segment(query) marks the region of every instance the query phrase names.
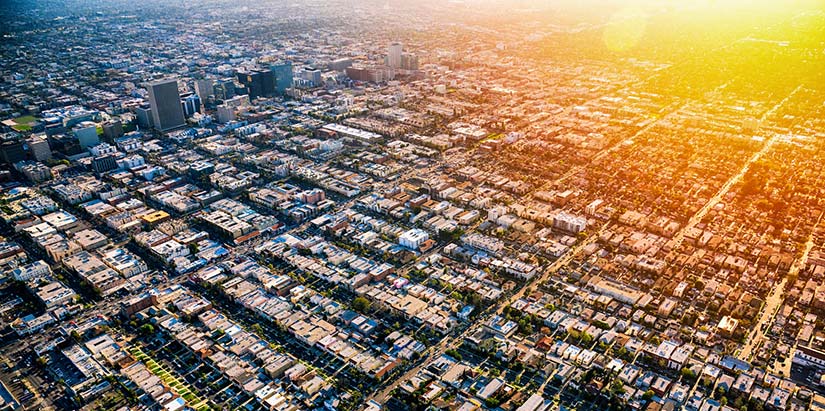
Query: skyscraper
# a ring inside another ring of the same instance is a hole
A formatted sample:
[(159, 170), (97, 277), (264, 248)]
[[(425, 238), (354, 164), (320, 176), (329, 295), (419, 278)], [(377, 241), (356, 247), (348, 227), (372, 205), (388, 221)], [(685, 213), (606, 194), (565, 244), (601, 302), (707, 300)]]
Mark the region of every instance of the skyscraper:
[(415, 54), (407, 53), (403, 53), (401, 57), (401, 68), (407, 70), (419, 70), (419, 65), (418, 58)]
[(80, 146), (84, 149), (94, 146), (100, 143), (99, 135), (97, 133), (97, 126), (94, 122), (88, 121), (84, 121), (74, 127), (72, 131)]
[(250, 100), (262, 96), (270, 96), (274, 94), (276, 89), (276, 84), (275, 75), (272, 70), (253, 69), (240, 71), (237, 74), (238, 81), (248, 87)]
[(180, 101), (180, 96), (176, 79), (166, 79), (148, 83), (147, 86), (153, 122), (155, 128), (161, 131), (165, 131), (184, 126), (185, 122), (183, 110)]
[(195, 91), (198, 96), (202, 102), (206, 102), (208, 100), (209, 96), (214, 94), (214, 81), (211, 79), (200, 79), (195, 81), (194, 85)]
[(314, 88), (320, 85), (322, 81), (322, 75), (321, 71), (316, 69), (317, 70), (307, 70), (303, 72), (303, 78), (310, 82)]
[(287, 90), (293, 86), (293, 68), (291, 62), (287, 61), (281, 63), (275, 64), (270, 67), (271, 71), (274, 73), (276, 84), (276, 92), (279, 94), (284, 94)]
[(0, 138), (0, 159), (7, 163), (13, 164), (25, 160), (25, 154), (23, 146), (23, 143), (19, 137), (13, 133), (8, 133)]
[(402, 43), (395, 42), (389, 45), (387, 60), (387, 65), (391, 68), (401, 68), (402, 52)]
[(52, 156), (51, 150), (48, 142), (44, 135), (34, 134), (27, 140), (27, 144), (30, 152), (33, 158), (38, 161), (44, 161), (50, 159)]
[(221, 79), (216, 81), (213, 86), (213, 92), (216, 99), (221, 101), (229, 99), (235, 96), (235, 89), (234, 80), (230, 78), (231, 79)]
[(104, 136), (107, 141), (112, 142), (117, 138), (123, 136), (124, 132), (122, 122), (118, 119), (105, 122), (102, 126)]
[(196, 113), (200, 112), (201, 105), (201, 101), (200, 97), (196, 94), (192, 94), (187, 96), (186, 96), (181, 99), (181, 103), (184, 113), (184, 115), (187, 119)]

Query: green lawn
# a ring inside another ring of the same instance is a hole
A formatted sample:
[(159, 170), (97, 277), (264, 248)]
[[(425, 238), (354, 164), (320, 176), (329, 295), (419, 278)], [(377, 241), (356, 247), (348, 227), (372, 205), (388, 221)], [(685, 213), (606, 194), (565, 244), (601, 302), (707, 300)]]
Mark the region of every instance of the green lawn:
[(26, 124), (31, 124), (36, 122), (37, 118), (31, 115), (26, 115), (28, 116), (22, 116), (15, 119), (14, 120), (16, 123), (21, 125)]
[(33, 125), (37, 122), (37, 118), (31, 115), (22, 116), (13, 120), (17, 124), (11, 127), (17, 131), (30, 131), (33, 127)]

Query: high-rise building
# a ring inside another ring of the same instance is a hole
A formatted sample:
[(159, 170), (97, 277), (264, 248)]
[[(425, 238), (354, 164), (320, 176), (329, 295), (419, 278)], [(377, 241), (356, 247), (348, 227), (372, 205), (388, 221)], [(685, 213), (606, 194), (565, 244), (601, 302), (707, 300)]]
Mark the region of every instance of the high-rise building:
[(389, 45), (387, 58), (386, 63), (390, 68), (401, 68), (402, 50), (402, 43), (395, 42)]
[(213, 86), (213, 92), (216, 99), (221, 101), (229, 99), (235, 96), (235, 85), (233, 79), (220, 79), (215, 82)]
[(52, 158), (52, 155), (50, 147), (45, 135), (36, 135), (38, 134), (32, 136), (27, 140), (27, 144), (30, 152), (33, 158), (37, 161), (45, 161)]
[(102, 125), (103, 133), (104, 137), (107, 141), (112, 142), (116, 139), (124, 135), (123, 126), (121, 120), (117, 119), (115, 120), (107, 121)]
[(72, 131), (80, 146), (84, 150), (94, 145), (100, 144), (100, 139), (97, 133), (97, 126), (94, 122), (88, 121), (84, 121), (74, 127)]
[(66, 156), (71, 157), (83, 153), (83, 149), (76, 138), (73, 135), (57, 134), (49, 137), (49, 144), (52, 150), (60, 153)]
[(202, 102), (206, 102), (210, 95), (214, 95), (214, 80), (210, 79), (197, 79), (194, 84), (195, 91), (198, 96)]
[(409, 53), (403, 53), (401, 57), (401, 68), (405, 70), (419, 70), (419, 65), (418, 58), (415, 54)]
[(184, 115), (187, 119), (196, 113), (200, 112), (201, 105), (201, 101), (200, 97), (196, 94), (191, 94), (193, 95), (186, 96), (181, 99), (181, 103), (184, 113)]
[(276, 82), (274, 72), (270, 70), (256, 69), (249, 70), (237, 71), (237, 77), (239, 82), (247, 87), (250, 99), (254, 99), (258, 97), (269, 96), (274, 94), (276, 90)]
[(286, 91), (286, 90), (293, 87), (293, 67), (291, 62), (286, 61), (281, 63), (275, 64), (270, 67), (271, 71), (274, 73), (276, 85), (276, 93), (283, 95)]
[(21, 142), (20, 136), (15, 133), (10, 133), (0, 137), (0, 156), (4, 162), (12, 164), (25, 160), (25, 154), (22, 140)]
[(347, 68), (352, 66), (352, 59), (348, 58), (342, 58), (333, 61), (328, 64), (329, 70), (338, 71), (343, 71)]
[(217, 121), (220, 123), (227, 123), (231, 121), (235, 120), (236, 116), (235, 115), (235, 108), (231, 107), (226, 104), (222, 104), (217, 107)]
[(152, 110), (151, 113), (154, 127), (161, 131), (166, 131), (185, 126), (185, 120), (182, 108), (180, 102), (180, 96), (176, 79), (166, 79), (148, 83), (147, 87), (149, 95), (149, 99)]
[(305, 70), (302, 74), (304, 79), (310, 82), (313, 87), (316, 87), (320, 85), (322, 81), (322, 75), (321, 71), (316, 69), (317, 70)]
[(137, 126), (145, 128), (151, 128), (153, 120), (152, 119), (152, 111), (150, 107), (145, 105), (143, 106), (135, 108), (135, 114), (137, 121)]
[(374, 82), (379, 83), (388, 80), (390, 76), (386, 67), (377, 68), (371, 67), (348, 67), (345, 71), (348, 77), (354, 80), (368, 82)]

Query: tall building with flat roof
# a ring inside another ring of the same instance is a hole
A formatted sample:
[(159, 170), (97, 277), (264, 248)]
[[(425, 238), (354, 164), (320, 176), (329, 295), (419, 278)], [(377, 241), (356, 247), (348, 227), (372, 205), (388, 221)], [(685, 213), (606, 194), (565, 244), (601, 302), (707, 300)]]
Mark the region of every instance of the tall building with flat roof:
[(78, 141), (83, 150), (101, 143), (97, 132), (97, 126), (94, 122), (86, 121), (76, 125), (73, 129), (73, 134)]
[(293, 67), (291, 62), (287, 61), (281, 63), (275, 64), (270, 67), (275, 76), (276, 90), (277, 94), (284, 94), (288, 88), (293, 87)]
[(0, 159), (7, 163), (13, 164), (25, 160), (25, 153), (21, 139), (14, 136), (4, 136), (0, 141)]
[(176, 79), (166, 79), (151, 82), (147, 84), (152, 118), (154, 127), (161, 131), (166, 131), (185, 126), (185, 120)]
[(201, 111), (201, 107), (202, 101), (197, 94), (193, 94), (182, 98), (181, 103), (184, 113), (184, 117), (188, 118)]
[(112, 142), (116, 139), (124, 135), (123, 125), (120, 119), (116, 119), (105, 122), (102, 126), (103, 132), (104, 137), (107, 141)]
[(195, 91), (198, 96), (202, 102), (206, 102), (209, 98), (209, 96), (214, 95), (214, 80), (209, 78), (205, 79), (199, 79), (195, 81), (194, 85)]
[(221, 79), (214, 82), (212, 89), (216, 99), (221, 101), (224, 100), (229, 99), (235, 96), (235, 89), (234, 80), (230, 78), (231, 79)]
[(37, 161), (44, 161), (52, 158), (52, 153), (48, 142), (44, 135), (33, 135), (27, 140), (27, 144), (30, 152), (33, 158)]
[(250, 99), (254, 99), (258, 97), (269, 96), (274, 94), (276, 90), (276, 85), (275, 74), (272, 70), (256, 69), (237, 71), (237, 77), (239, 82), (247, 87)]
[(389, 45), (387, 60), (387, 66), (394, 68), (400, 68), (402, 61), (402, 43), (395, 42)]

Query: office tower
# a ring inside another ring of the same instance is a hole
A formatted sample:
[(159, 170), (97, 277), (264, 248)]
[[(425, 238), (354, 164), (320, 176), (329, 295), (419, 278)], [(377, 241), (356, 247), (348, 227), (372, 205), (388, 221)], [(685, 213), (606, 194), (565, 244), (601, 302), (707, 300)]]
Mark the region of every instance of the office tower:
[(333, 61), (328, 64), (329, 70), (336, 71), (343, 71), (347, 68), (352, 66), (352, 59), (348, 58), (342, 58)]
[(391, 68), (401, 68), (402, 47), (402, 43), (395, 42), (390, 45), (388, 51), (387, 61), (387, 65)]
[(195, 81), (194, 87), (197, 95), (203, 103), (208, 100), (209, 96), (214, 95), (214, 81), (211, 79), (200, 79)]
[(286, 90), (293, 87), (293, 68), (291, 62), (286, 61), (281, 63), (275, 64), (271, 66), (271, 71), (274, 73), (276, 85), (276, 93), (283, 95), (286, 91)]
[(248, 92), (250, 99), (254, 99), (258, 97), (266, 96), (270, 96), (274, 94), (276, 90), (276, 84), (274, 71), (269, 70), (257, 69), (238, 71), (237, 76), (239, 82), (248, 88)]
[(37, 161), (45, 161), (52, 158), (52, 153), (45, 135), (33, 135), (27, 140), (27, 144), (31, 153), (33, 158)]
[(379, 83), (387, 80), (391, 77), (385, 68), (377, 69), (379, 68), (351, 67), (347, 67), (346, 72), (347, 76), (353, 80), (368, 82), (374, 82)]
[(9, 134), (2, 136), (2, 140), (0, 140), (0, 156), (4, 162), (12, 164), (25, 160), (25, 154), (23, 146), (23, 143), (18, 136), (13, 133), (9, 133)]
[(235, 120), (235, 108), (231, 107), (226, 104), (222, 104), (217, 107), (217, 121), (220, 123), (227, 123), (231, 121)]
[(180, 102), (177, 80), (173, 79), (166, 79), (148, 83), (147, 87), (148, 91), (152, 117), (154, 127), (161, 131), (166, 131), (184, 126), (185, 122), (183, 111)]
[(303, 72), (303, 78), (311, 83), (312, 87), (316, 87), (320, 85), (322, 81), (322, 76), (320, 70), (307, 70)]
[(46, 123), (45, 128), (45, 132), (48, 137), (60, 134), (64, 134), (68, 132), (68, 128), (65, 127), (62, 122), (55, 122), (53, 123)]
[(401, 68), (407, 70), (419, 70), (419, 65), (418, 58), (415, 54), (407, 53), (403, 53), (401, 57)]
[(152, 111), (150, 107), (146, 106), (142, 106), (135, 108), (135, 115), (137, 119), (137, 126), (145, 128), (152, 128)]
[(82, 149), (86, 149), (89, 147), (99, 144), (100, 140), (97, 131), (97, 126), (94, 122), (86, 121), (79, 124), (73, 128), (73, 134), (77, 140)]
[(107, 141), (112, 142), (116, 139), (124, 135), (123, 127), (122, 122), (118, 119), (114, 120), (108, 121), (102, 125), (103, 133), (104, 137)]
[(222, 80), (217, 80), (213, 86), (213, 92), (216, 99), (221, 101), (229, 99), (235, 96), (235, 87), (234, 80), (230, 79), (220, 79)]
[(184, 115), (187, 119), (196, 113), (200, 112), (201, 105), (201, 101), (200, 97), (196, 94), (191, 94), (193, 95), (186, 96), (181, 99), (181, 103), (184, 113)]
[(49, 144), (52, 150), (63, 154), (68, 157), (71, 157), (83, 153), (83, 149), (76, 138), (72, 135), (56, 134), (58, 135), (49, 136)]

